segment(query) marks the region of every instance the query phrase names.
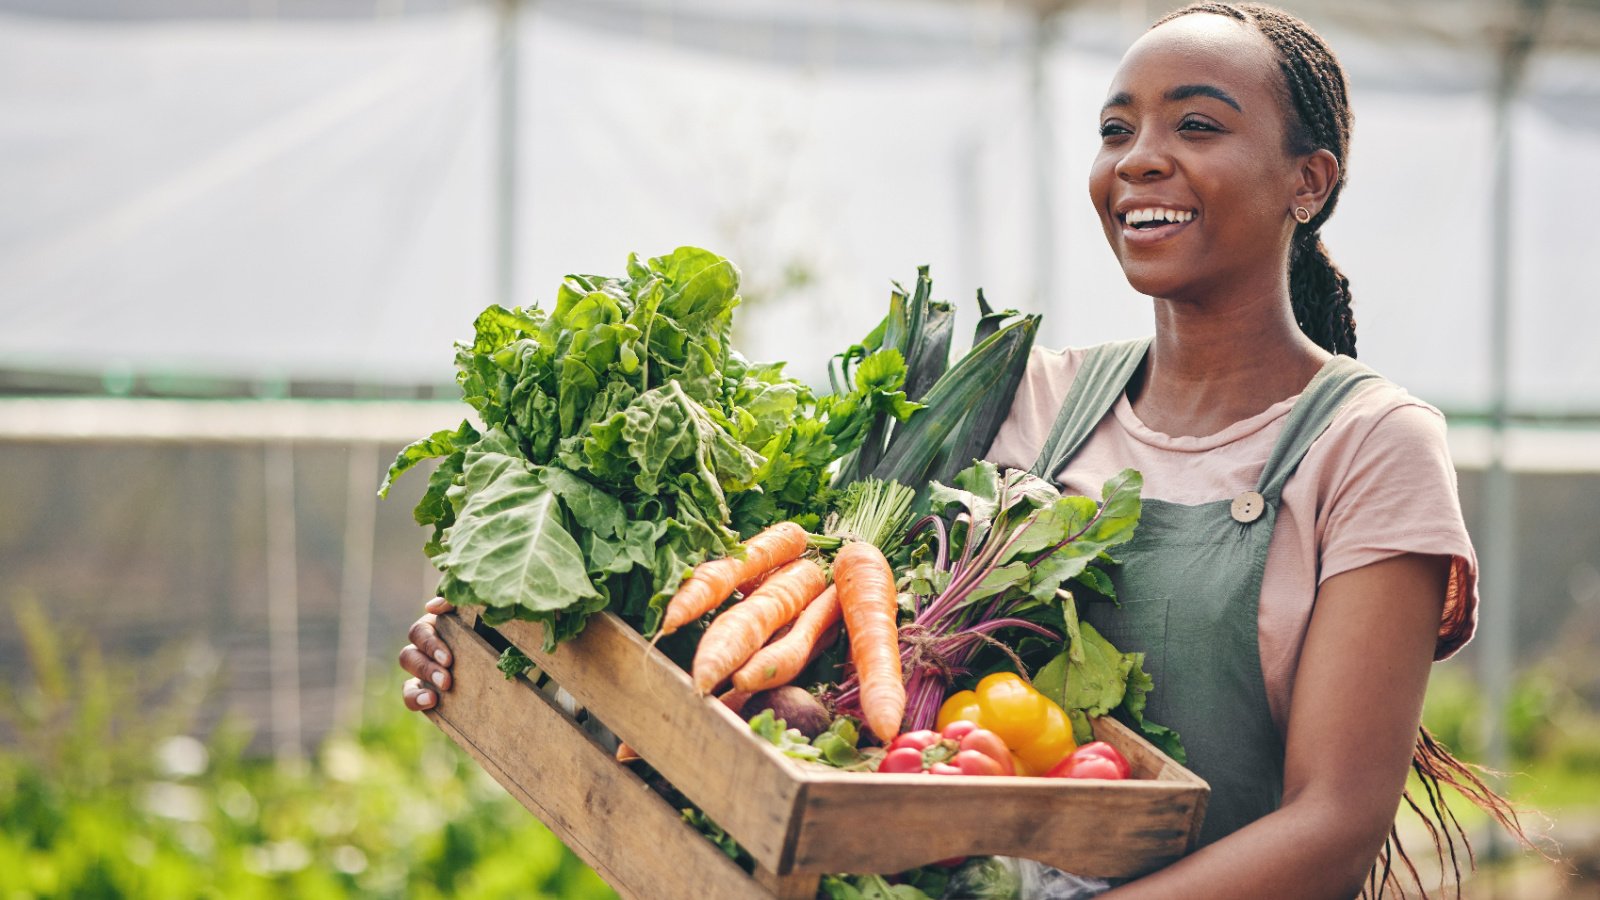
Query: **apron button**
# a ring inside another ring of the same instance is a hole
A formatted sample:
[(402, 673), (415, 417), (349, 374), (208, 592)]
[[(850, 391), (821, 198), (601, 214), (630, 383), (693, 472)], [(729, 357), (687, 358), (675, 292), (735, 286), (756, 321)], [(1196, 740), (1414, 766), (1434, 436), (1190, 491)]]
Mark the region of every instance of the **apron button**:
[(1255, 521), (1263, 514), (1265, 507), (1265, 501), (1263, 496), (1255, 491), (1246, 491), (1235, 498), (1231, 505), (1231, 515), (1238, 522), (1247, 524)]

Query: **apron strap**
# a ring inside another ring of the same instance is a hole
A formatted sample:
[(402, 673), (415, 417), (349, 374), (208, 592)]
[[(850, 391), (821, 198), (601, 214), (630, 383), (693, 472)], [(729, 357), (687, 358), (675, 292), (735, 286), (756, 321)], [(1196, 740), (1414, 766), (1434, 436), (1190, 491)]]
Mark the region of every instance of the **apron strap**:
[(1088, 349), (1069, 389), (1051, 431), (1030, 471), (1034, 475), (1050, 482), (1111, 409), (1144, 358), (1152, 338), (1102, 344)]
[(1329, 359), (1313, 378), (1293, 407), (1258, 482), (1257, 492), (1270, 504), (1276, 505), (1285, 483), (1297, 468), (1307, 451), (1329, 426), (1343, 405), (1354, 396), (1381, 381), (1382, 377), (1369, 367), (1348, 356), (1336, 355)]

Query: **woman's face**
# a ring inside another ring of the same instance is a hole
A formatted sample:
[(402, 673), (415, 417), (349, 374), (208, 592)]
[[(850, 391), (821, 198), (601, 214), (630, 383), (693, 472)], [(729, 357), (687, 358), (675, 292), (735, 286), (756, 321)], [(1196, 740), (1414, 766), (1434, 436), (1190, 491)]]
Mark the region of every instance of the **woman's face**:
[(1218, 15), (1191, 13), (1148, 31), (1129, 49), (1113, 79), (1100, 120), (1102, 144), (1091, 171), (1089, 188), (1108, 240), (1131, 285), (1142, 294), (1163, 298), (1198, 296), (1268, 278), (1283, 279), (1296, 187), (1296, 160), (1286, 152), (1282, 76), (1271, 44), (1252, 27)]

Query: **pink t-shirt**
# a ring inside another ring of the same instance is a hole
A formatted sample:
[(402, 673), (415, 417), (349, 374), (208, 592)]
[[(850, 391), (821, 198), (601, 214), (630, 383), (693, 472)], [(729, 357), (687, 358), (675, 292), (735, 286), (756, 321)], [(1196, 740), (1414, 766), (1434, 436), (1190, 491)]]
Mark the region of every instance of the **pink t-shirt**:
[[(1353, 396), (1311, 448), (1284, 487), (1264, 573), (1259, 606), (1258, 640), (1269, 705), (1280, 731), (1286, 730), (1294, 678), (1320, 584), (1335, 575), (1407, 552), (1453, 557), (1435, 658), (1450, 656), (1470, 639), (1477, 621), (1477, 562), (1460, 510), (1455, 472), (1448, 453), (1444, 416), (1436, 409), (1386, 381)], [(1143, 473), (1145, 497), (1189, 505), (1229, 499), (1255, 487), (1298, 394), (1209, 436), (1172, 437), (1152, 430), (1139, 420), (1125, 392), (1057, 477), (1065, 491), (1097, 497), (1104, 480), (1129, 466)], [(998, 465), (1027, 468), (1035, 462), (1083, 358), (1082, 349), (1050, 350), (1035, 348), (1010, 410), (986, 458)]]

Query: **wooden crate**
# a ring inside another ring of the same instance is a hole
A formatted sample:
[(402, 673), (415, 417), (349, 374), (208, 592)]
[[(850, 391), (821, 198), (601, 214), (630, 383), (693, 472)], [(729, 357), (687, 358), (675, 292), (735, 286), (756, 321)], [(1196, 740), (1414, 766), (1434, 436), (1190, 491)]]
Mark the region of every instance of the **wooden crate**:
[(440, 618), (440, 632), (455, 654), (453, 687), (428, 716), (625, 898), (813, 898), (821, 873), (890, 873), (955, 856), (995, 854), (1029, 858), (1090, 877), (1130, 877), (1161, 868), (1195, 847), (1209, 789), (1205, 782), (1161, 753), (1137, 734), (1109, 718), (1095, 722), (1096, 736), (1122, 750), (1137, 780), (1114, 782), (1034, 778), (851, 773), (785, 757), (718, 701), (695, 695), (688, 675), (612, 614), (594, 615), (578, 638), (542, 653), (540, 625), (513, 621), (496, 630), (737, 840), (757, 862), (753, 878), (680, 818), (680, 814), (525, 677), (508, 682), (499, 671), (489, 628), (458, 612)]

